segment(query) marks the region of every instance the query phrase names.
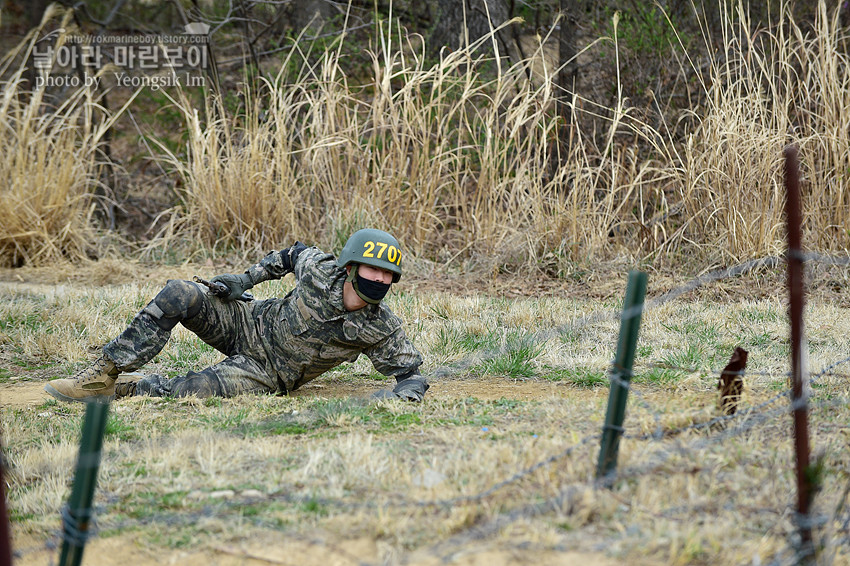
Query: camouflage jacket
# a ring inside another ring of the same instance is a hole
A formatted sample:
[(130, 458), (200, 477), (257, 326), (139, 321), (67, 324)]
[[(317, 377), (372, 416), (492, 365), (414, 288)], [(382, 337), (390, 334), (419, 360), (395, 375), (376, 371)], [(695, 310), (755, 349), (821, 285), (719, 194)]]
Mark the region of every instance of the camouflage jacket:
[[(342, 363), (355, 361), (361, 353), (367, 355), (377, 371), (400, 381), (409, 378), (424, 380), (418, 372), (423, 358), (405, 335), (401, 320), (383, 303), (348, 312), (343, 305), (343, 288), (347, 272), (336, 265), (335, 258), (314, 247), (305, 249), (298, 254), (293, 270), (297, 286), (283, 298), (258, 301), (254, 306), (254, 313), (266, 352), (281, 383), (289, 392)], [(282, 277), (286, 272), (281, 252), (272, 252), (258, 264), (247, 271), (256, 280)], [(264, 269), (270, 277), (257, 274), (258, 269)]]

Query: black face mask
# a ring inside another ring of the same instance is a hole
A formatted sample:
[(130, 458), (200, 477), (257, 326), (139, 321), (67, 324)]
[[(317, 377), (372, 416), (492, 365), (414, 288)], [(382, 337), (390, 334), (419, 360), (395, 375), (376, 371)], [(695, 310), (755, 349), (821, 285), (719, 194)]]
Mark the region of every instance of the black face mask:
[(391, 284), (383, 283), (366, 279), (360, 276), (357, 272), (358, 265), (353, 265), (351, 270), (348, 276), (347, 281), (351, 282), (356, 294), (364, 301), (370, 304), (378, 304), (385, 296), (390, 288)]

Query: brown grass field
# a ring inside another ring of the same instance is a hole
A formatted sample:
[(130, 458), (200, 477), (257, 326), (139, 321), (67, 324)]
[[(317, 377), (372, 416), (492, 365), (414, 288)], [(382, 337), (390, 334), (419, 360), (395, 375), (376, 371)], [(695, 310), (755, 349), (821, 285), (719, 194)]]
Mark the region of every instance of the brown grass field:
[[(389, 300), (426, 358), (426, 373), (442, 368), (423, 405), (366, 402), (369, 392), (386, 386), (363, 360), (338, 368), (288, 397), (164, 400), (135, 398), (112, 403), (95, 501), (99, 532), (85, 549), (90, 564), (465, 564), (793, 564), (795, 482), (787, 396), (787, 334), (781, 270), (765, 270), (708, 285), (645, 312), (616, 483), (611, 490), (593, 484), (608, 390), (605, 376), (615, 347), (624, 275), (614, 268), (598, 281), (543, 287), (507, 298), (521, 281), (452, 281), (454, 292), (433, 288), (432, 279), (410, 279)], [(95, 354), (98, 346), (118, 331), (166, 277), (190, 276), (205, 266), (153, 270), (135, 265), (110, 273), (104, 264), (66, 274), (41, 269), (6, 271), (0, 284), (3, 351), (0, 414), (8, 465), (7, 485), (18, 564), (45, 564), (56, 558), (61, 508), (69, 494), (84, 407), (56, 403), (41, 390), (46, 380), (72, 372)], [(846, 363), (816, 375), (849, 355), (848, 302), (836, 289), (844, 270), (832, 268), (813, 270), (807, 318), (809, 365), (816, 377), (810, 397), (812, 452), (823, 457), (815, 500), (820, 563), (847, 565), (850, 470)], [(746, 396), (736, 419), (708, 424), (718, 416), (716, 376), (737, 344), (750, 350)], [(180, 329), (166, 348), (148, 367), (171, 374), (215, 362), (218, 356)], [(650, 277), (649, 303), (682, 282), (659, 273)], [(256, 288), (258, 296), (278, 295), (291, 284), (290, 278)], [(519, 335), (539, 337), (532, 351), (516, 346)]]

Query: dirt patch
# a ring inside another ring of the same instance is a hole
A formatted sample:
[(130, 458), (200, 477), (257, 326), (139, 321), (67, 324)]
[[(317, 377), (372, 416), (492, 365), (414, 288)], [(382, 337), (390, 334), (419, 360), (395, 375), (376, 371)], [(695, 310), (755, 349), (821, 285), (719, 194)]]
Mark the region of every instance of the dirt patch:
[(51, 398), (44, 390), (44, 384), (40, 382), (21, 382), (8, 384), (10, 383), (0, 385), (0, 408), (23, 408), (32, 406), (36, 406)]
[[(540, 380), (515, 380), (494, 379), (490, 380), (433, 380), (427, 396), (445, 399), (460, 399), (473, 397), (484, 400), (493, 400), (508, 398), (523, 401), (542, 400), (565, 395), (569, 390), (574, 397), (576, 389), (568, 389), (564, 384)], [(367, 396), (381, 387), (377, 382), (369, 381), (362, 384), (350, 381), (324, 380), (320, 378), (291, 393), (294, 397), (309, 397), (338, 398)], [(20, 381), (0, 384), (0, 408), (23, 408), (37, 406), (53, 398), (44, 391), (44, 380), (36, 381)], [(601, 388), (595, 391), (600, 395), (607, 395), (607, 389)]]
[[(485, 379), (462, 380), (430, 380), (430, 388), (426, 396), (444, 399), (461, 399), (473, 397), (484, 400), (495, 400), (505, 398), (523, 401), (542, 400), (565, 395), (567, 388), (562, 384), (537, 379), (525, 380)], [(308, 396), (312, 395), (332, 398), (365, 396), (380, 388), (375, 383), (360, 384), (349, 382), (325, 381), (316, 380), (291, 393), (294, 396)]]
[[(102, 566), (153, 565), (208, 566), (261, 566), (268, 565), (307, 566), (358, 566), (383, 563), (380, 544), (371, 539), (360, 539), (330, 542), (282, 540), (235, 544), (218, 544), (209, 549), (168, 551), (147, 549), (131, 535), (92, 539), (84, 550), (84, 562)], [(617, 562), (606, 557), (587, 553), (483, 548), (467, 549), (463, 554), (446, 560), (431, 556), (419, 556), (415, 553), (403, 562), (409, 566), (437, 566), (447, 564), (458, 566), (523, 566), (529, 564), (544, 566), (565, 566), (579, 564), (590, 566), (616, 566)], [(58, 557), (59, 549), (45, 549), (28, 553), (15, 563), (22, 566), (52, 564)], [(16, 541), (15, 547), (45, 546), (29, 536)]]

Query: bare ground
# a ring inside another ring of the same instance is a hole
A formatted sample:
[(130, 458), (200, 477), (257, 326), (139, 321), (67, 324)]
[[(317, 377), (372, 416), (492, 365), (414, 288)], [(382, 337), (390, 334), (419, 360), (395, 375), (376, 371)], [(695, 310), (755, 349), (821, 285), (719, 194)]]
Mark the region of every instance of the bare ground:
[[(379, 547), (372, 539), (360, 539), (327, 543), (323, 541), (256, 541), (238, 546), (221, 545), (211, 550), (191, 551), (174, 551), (165, 554), (160, 550), (148, 550), (138, 547), (132, 535), (92, 540), (83, 552), (85, 564), (105, 566), (148, 565), (215, 566), (254, 566), (269, 565), (308, 566), (356, 566), (364, 563), (375, 563), (378, 559)], [(604, 556), (573, 552), (546, 552), (512, 549), (496, 549), (483, 547), (469, 549), (447, 563), (457, 566), (516, 566), (532, 564), (543, 566), (580, 565), (593, 566), (615, 566), (617, 562)], [(44, 550), (26, 554), (26, 560), (15, 561), (21, 565), (52, 564), (59, 552)], [(437, 566), (446, 563), (433, 556), (418, 557), (414, 555), (405, 564), (421, 566)], [(16, 546), (31, 544), (43, 547), (43, 541), (16, 540)]]
[[(442, 398), (458, 398), (475, 397), (486, 400), (507, 398), (525, 401), (546, 399), (559, 395), (559, 390), (564, 391), (565, 387), (552, 382), (536, 381), (493, 381), (483, 384), (478, 380), (463, 380), (441, 381), (433, 384), (428, 396), (438, 395)], [(38, 405), (52, 398), (44, 390), (44, 381), (20, 381), (0, 384), (0, 408), (22, 408)], [(293, 392), (292, 396), (319, 396), (329, 398), (339, 398), (357, 396), (364, 396), (377, 388), (373, 385), (361, 386), (352, 382), (328, 381), (310, 383)], [(608, 394), (606, 389), (598, 394)]]

